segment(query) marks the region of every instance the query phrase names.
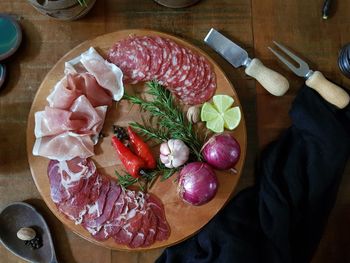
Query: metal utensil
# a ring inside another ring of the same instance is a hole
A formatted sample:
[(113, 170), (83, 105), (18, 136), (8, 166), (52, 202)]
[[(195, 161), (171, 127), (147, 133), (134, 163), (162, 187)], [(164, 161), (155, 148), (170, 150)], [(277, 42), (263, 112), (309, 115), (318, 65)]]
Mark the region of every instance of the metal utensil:
[(282, 45), (274, 41), (274, 44), (288, 56), (293, 60), (298, 63), (298, 67), (295, 66), (278, 52), (270, 47), (269, 46), (269, 50), (275, 55), (290, 69), (298, 76), (306, 78), (306, 85), (318, 92), (325, 100), (339, 108), (345, 108), (349, 103), (350, 99), (348, 93), (344, 90), (335, 84), (326, 79), (322, 73), (318, 71), (314, 71), (310, 69), (307, 63)]
[(236, 68), (243, 66), (247, 69), (245, 69), (246, 74), (256, 79), (267, 91), (276, 96), (281, 96), (285, 94), (289, 87), (289, 83), (287, 79), (280, 74), (264, 66), (260, 60), (256, 58), (251, 59), (246, 51), (213, 28), (212, 28), (204, 39), (204, 42), (211, 47), (218, 53), (222, 56), (232, 65)]

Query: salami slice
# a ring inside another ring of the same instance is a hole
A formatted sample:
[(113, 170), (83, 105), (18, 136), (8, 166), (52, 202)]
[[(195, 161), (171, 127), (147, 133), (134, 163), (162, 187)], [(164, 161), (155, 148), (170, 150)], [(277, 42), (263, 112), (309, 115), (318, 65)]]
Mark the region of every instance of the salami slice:
[(127, 83), (136, 83), (140, 81), (146, 77), (145, 73), (149, 68), (150, 58), (148, 52), (146, 48), (142, 46), (138, 38), (132, 37), (128, 38), (116, 43), (109, 51), (107, 56), (109, 61), (117, 65), (122, 71), (124, 76), (123, 80)]
[(154, 40), (150, 37), (145, 36), (140, 38), (141, 44), (147, 48), (150, 55), (150, 66), (148, 72), (146, 72), (146, 78), (143, 80), (150, 80), (154, 79), (160, 69), (161, 66), (163, 62), (163, 57), (161, 47), (157, 44), (155, 40)]
[[(167, 80), (171, 78), (179, 71), (182, 66), (182, 58), (183, 54), (179, 45), (174, 42), (170, 40), (166, 40), (169, 44), (171, 52), (171, 63), (168, 69), (165, 73), (160, 80), (165, 84), (166, 84)], [(172, 88), (170, 87), (169, 87), (170, 89)]]
[(186, 48), (181, 48), (182, 56), (182, 64), (178, 71), (171, 77), (166, 80), (164, 80), (167, 85), (174, 87), (178, 85), (178, 83), (180, 83), (186, 79), (191, 69), (192, 64), (191, 63), (190, 56)]
[(162, 64), (160, 68), (155, 77), (155, 79), (159, 80), (163, 79), (163, 75), (168, 71), (169, 67), (171, 64), (172, 58), (171, 60), (172, 53), (170, 49), (169, 43), (163, 38), (156, 36), (155, 38), (154, 36), (154, 41), (159, 45), (162, 50)]
[(149, 73), (151, 62), (151, 60), (148, 48), (147, 48), (143, 45), (141, 40), (140, 37), (134, 37), (133, 40), (135, 44), (140, 55), (137, 66), (133, 72), (131, 77), (133, 80), (130, 84), (135, 84), (141, 81), (148, 81), (149, 79)]

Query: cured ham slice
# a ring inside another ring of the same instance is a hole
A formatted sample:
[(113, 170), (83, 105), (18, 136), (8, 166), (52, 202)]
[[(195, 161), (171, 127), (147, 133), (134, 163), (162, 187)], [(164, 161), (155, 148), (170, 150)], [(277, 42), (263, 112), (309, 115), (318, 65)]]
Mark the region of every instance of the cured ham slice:
[(65, 214), (71, 219), (79, 223), (86, 210), (86, 205), (92, 197), (90, 194), (90, 190), (98, 191), (97, 185), (99, 181), (94, 163), (91, 160), (76, 158), (69, 161), (61, 161), (51, 160), (48, 167), (48, 174), (50, 183), (51, 197), (54, 203), (55, 203), (59, 206), (59, 210)]
[(115, 181), (108, 177), (99, 174), (92, 160), (86, 159), (76, 158), (69, 161), (61, 161), (51, 160), (48, 167), (48, 173), (52, 199), (57, 206), (58, 210), (72, 220), (77, 224), (81, 224), (96, 240), (105, 240), (112, 237), (117, 243), (128, 246), (132, 248), (145, 247), (152, 245), (155, 241), (161, 241), (169, 237), (169, 227), (166, 221), (163, 207), (160, 201), (151, 195), (136, 191), (122, 189)]
[(80, 61), (87, 71), (95, 77), (99, 85), (109, 91), (112, 95), (115, 101), (119, 101), (122, 97), (124, 93), (124, 88), (122, 80), (123, 74), (119, 67), (114, 64), (107, 61), (99, 55), (92, 46), (89, 50), (81, 54)]
[(67, 131), (74, 131), (79, 134), (97, 134), (101, 131), (107, 110), (107, 106), (102, 106), (93, 108), (85, 96), (81, 96), (74, 102), (70, 110), (64, 110), (53, 108), (47, 106), (44, 111), (36, 112), (35, 115), (35, 129), (34, 131), (36, 138), (55, 135), (63, 133)]
[(107, 91), (98, 84), (94, 76), (88, 73), (80, 73), (78, 74), (69, 74), (65, 76), (55, 85), (54, 89), (51, 93), (47, 98), (50, 107), (54, 108), (65, 109), (69, 109), (75, 100), (81, 95), (85, 95), (90, 102), (93, 107), (105, 105), (110, 106), (112, 102), (112, 98), (109, 92)]
[(38, 156), (42, 156), (59, 161), (70, 160), (76, 157), (87, 158), (94, 155), (94, 143), (89, 135), (81, 135), (74, 133), (70, 132), (66, 132), (61, 134), (52, 136), (41, 137), (36, 139), (33, 149), (33, 155)]
[(79, 120), (84, 120), (86, 125), (80, 129), (75, 131), (78, 133), (96, 135), (101, 131), (105, 117), (106, 112), (107, 110), (107, 106), (102, 106), (95, 108), (91, 105), (89, 100), (84, 96), (79, 96), (74, 102), (70, 109), (72, 113), (72, 118)]
[(66, 131), (81, 130), (86, 124), (85, 120), (81, 119), (72, 119), (72, 112), (65, 110), (58, 109), (49, 107), (45, 107), (45, 111), (40, 111), (35, 113), (35, 128), (34, 132), (36, 138), (53, 135), (59, 134)]
[(43, 111), (35, 113), (35, 131), (36, 141), (33, 150), (33, 155), (38, 155), (57, 160), (69, 160), (76, 157), (86, 158), (93, 155), (93, 141), (89, 136), (98, 136), (103, 126), (104, 121), (107, 109), (107, 106), (101, 106), (94, 108), (86, 97), (83, 95), (76, 99), (68, 110), (64, 110), (48, 107)]
[(96, 168), (93, 162), (85, 159), (75, 158), (69, 161), (63, 161), (51, 160), (48, 167), (48, 173), (51, 189), (51, 198), (55, 203), (59, 203), (64, 201), (73, 196), (80, 191), (83, 186), (84, 180), (88, 179), (91, 176), (96, 172)]

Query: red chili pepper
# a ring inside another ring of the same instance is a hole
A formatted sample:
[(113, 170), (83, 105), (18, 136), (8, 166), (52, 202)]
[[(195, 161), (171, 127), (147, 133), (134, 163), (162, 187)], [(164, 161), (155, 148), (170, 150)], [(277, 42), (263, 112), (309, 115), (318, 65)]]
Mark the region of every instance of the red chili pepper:
[(140, 170), (145, 167), (145, 162), (142, 158), (137, 156), (127, 147), (115, 136), (113, 136), (112, 139), (112, 143), (114, 147), (118, 153), (119, 157), (125, 168), (128, 173), (135, 178), (141, 177), (140, 176)]
[(130, 128), (132, 127), (128, 127), (128, 133), (130, 141), (130, 143), (135, 153), (142, 159), (143, 159), (146, 165), (145, 168), (150, 169), (155, 169), (156, 167), (156, 161), (152, 154), (151, 150), (147, 144)]

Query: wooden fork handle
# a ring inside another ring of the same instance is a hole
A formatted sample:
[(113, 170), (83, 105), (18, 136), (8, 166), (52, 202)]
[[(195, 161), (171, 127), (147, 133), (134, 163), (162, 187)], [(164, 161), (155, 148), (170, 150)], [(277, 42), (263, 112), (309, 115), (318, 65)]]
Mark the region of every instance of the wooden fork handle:
[(315, 71), (311, 76), (310, 78), (306, 80), (306, 85), (315, 90), (322, 96), (325, 100), (341, 109), (346, 107), (349, 103), (350, 99), (348, 93), (340, 87), (326, 79), (322, 73), (318, 71)]
[(254, 78), (270, 93), (276, 96), (281, 96), (285, 94), (289, 88), (289, 83), (287, 79), (283, 76), (275, 71), (272, 70), (263, 65), (263, 64), (259, 59), (255, 58), (254, 58), (249, 65), (245, 70), (246, 74)]

